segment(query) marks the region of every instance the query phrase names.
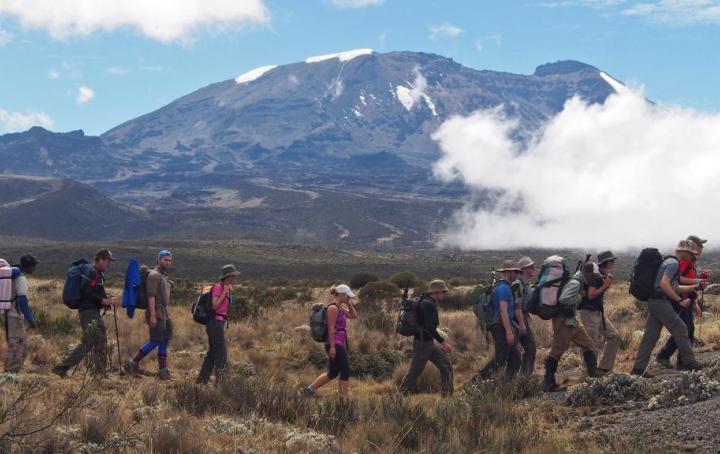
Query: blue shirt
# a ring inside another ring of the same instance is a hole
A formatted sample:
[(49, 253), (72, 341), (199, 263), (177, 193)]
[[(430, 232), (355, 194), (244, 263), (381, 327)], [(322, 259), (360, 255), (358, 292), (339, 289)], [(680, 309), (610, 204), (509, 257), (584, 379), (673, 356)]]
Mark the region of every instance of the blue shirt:
[(506, 301), (508, 304), (508, 316), (510, 320), (514, 320), (514, 315), (515, 305), (511, 287), (509, 283), (504, 281), (497, 283), (492, 294), (492, 310), (496, 317), (500, 318), (500, 301)]
[(139, 263), (135, 258), (130, 259), (126, 273), (124, 289), (123, 294), (122, 307), (126, 308), (128, 317), (133, 318), (136, 307), (136, 295), (137, 287), (140, 285), (141, 281), (139, 269)]

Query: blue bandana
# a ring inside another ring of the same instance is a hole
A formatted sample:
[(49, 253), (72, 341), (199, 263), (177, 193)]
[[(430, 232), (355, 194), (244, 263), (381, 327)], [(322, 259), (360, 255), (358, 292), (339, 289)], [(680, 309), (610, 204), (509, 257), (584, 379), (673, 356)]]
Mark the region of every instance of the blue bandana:
[(163, 249), (158, 254), (158, 260), (162, 259), (169, 256), (172, 256), (172, 254), (169, 250)]

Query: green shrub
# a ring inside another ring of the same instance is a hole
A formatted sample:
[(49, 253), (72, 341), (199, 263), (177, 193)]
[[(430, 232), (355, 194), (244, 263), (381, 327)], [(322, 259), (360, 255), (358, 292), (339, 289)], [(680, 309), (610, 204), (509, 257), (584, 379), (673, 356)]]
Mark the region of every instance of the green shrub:
[(567, 394), (566, 400), (567, 404), (575, 407), (600, 404), (609, 404), (625, 402), (631, 400), (635, 400), (644, 398), (648, 392), (649, 382), (644, 378), (623, 373), (614, 373), (598, 379), (594, 379), (587, 383), (583, 383), (572, 388)]
[(418, 281), (416, 274), (410, 271), (404, 271), (393, 274), (389, 280), (399, 288), (404, 289), (406, 286), (411, 288), (417, 285)]
[(471, 280), (466, 278), (460, 277), (454, 277), (448, 281), (448, 285), (453, 287), (466, 286), (472, 285), (472, 284)]
[(364, 354), (357, 352), (351, 352), (349, 357), (351, 376), (358, 377), (369, 377), (379, 381), (391, 378), (396, 368), (405, 359), (400, 353), (384, 348), (377, 352)]
[(56, 318), (51, 318), (48, 313), (41, 309), (36, 309), (33, 314), (39, 331), (44, 335), (52, 336), (53, 335), (69, 335), (74, 333), (79, 326), (77, 319), (73, 317), (68, 313), (64, 313), (60, 316)]
[(379, 277), (373, 273), (365, 272), (361, 272), (353, 275), (349, 282), (350, 287), (354, 289), (360, 289), (369, 283), (379, 281)]
[(446, 294), (441, 304), (442, 308), (448, 310), (464, 310), (470, 308), (469, 292), (456, 290), (458, 291), (452, 291)]
[(369, 330), (378, 331), (387, 334), (392, 334), (395, 330), (396, 322), (396, 318), (389, 314), (383, 310), (379, 310), (362, 316), (360, 320), (362, 325)]
[(362, 303), (364, 303), (365, 307), (359, 306), (358, 309), (367, 312), (373, 312), (382, 309), (383, 305), (379, 303), (391, 303), (393, 299), (401, 297), (402, 293), (396, 285), (385, 281), (377, 281), (368, 284), (360, 290), (359, 297)]

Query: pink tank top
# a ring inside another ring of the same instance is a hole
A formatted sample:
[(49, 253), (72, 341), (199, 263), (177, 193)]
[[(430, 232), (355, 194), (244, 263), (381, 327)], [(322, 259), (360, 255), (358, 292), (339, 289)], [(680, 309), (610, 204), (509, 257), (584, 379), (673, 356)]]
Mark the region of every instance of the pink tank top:
[(335, 344), (345, 346), (347, 341), (347, 334), (346, 330), (347, 324), (347, 318), (345, 312), (339, 309), (339, 313), (335, 325)]

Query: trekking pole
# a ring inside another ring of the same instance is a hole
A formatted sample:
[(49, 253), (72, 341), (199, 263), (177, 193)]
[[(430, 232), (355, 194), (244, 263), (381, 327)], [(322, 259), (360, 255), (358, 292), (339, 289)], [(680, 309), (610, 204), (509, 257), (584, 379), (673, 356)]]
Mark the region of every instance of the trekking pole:
[[(497, 280), (496, 271), (493, 266), (491, 270), (492, 281), (491, 288), (491, 299), (492, 297), (492, 290), (494, 290)], [(490, 350), (490, 345), (491, 339), (492, 337), (490, 332), (486, 330), (485, 329), (486, 350)]]
[(116, 337), (116, 343), (118, 355), (119, 367), (119, 372), (121, 376), (123, 372), (122, 369), (122, 363), (121, 356), (119, 339), (118, 324), (116, 311), (116, 307), (117, 306), (113, 305), (113, 312), (115, 329)]

